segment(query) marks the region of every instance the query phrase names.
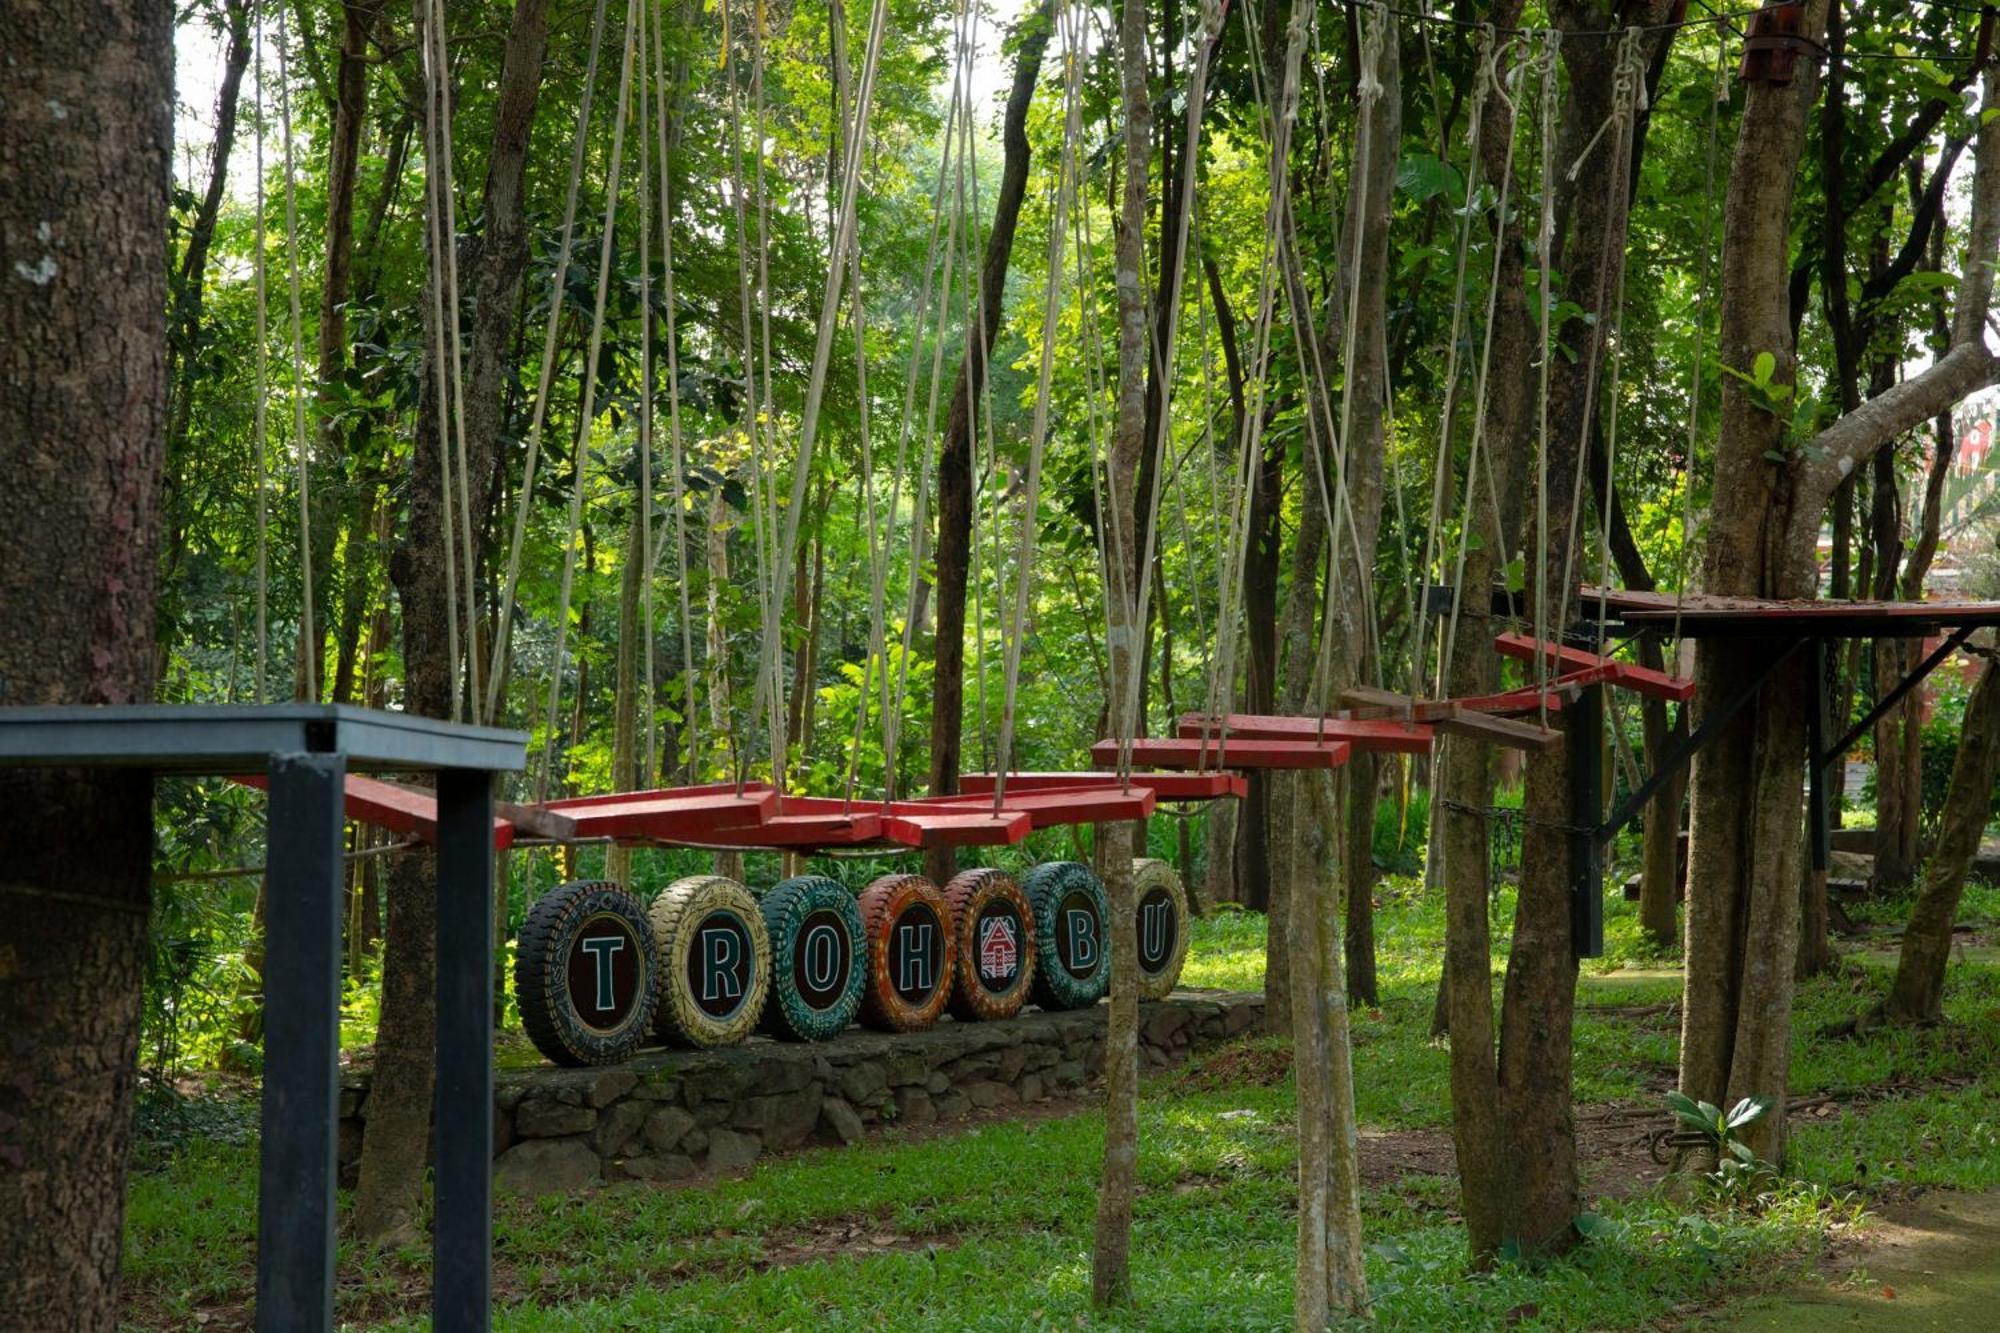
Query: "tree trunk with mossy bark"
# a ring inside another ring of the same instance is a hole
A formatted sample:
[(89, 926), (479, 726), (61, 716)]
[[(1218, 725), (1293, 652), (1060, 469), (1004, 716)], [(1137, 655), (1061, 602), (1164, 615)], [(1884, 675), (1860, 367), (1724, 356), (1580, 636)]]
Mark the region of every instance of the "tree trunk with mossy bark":
[[(0, 357), (0, 609), (0, 706), (148, 703), (152, 698), (161, 476), (166, 425), (167, 195), (172, 139), (173, 8), (165, 4), (27, 0), (9, 7), (8, 54), (0, 73)], [(110, 1329), (117, 1326), (124, 1186), (131, 1136), (150, 898), (152, 781), (141, 772), (0, 769), (0, 1044), (0, 1245), (5, 1247), (5, 1322), (16, 1328)]]

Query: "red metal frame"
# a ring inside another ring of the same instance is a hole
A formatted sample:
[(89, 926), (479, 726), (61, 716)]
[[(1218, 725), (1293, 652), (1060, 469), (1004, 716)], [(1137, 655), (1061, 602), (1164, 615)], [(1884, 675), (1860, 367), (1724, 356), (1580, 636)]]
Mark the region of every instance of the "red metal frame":
[[(1228, 739), (1142, 738), (1132, 743), (1131, 761), (1148, 767), (1178, 769), (1332, 769), (1343, 765), (1350, 756), (1351, 748), (1347, 742), (1316, 743), (1312, 741), (1241, 739), (1234, 737)], [(1105, 769), (1115, 768), (1119, 761), (1119, 744), (1113, 739), (1095, 743), (1091, 752), (1093, 764)]]
[(1568, 672), (1602, 669), (1610, 671), (1608, 682), (1640, 694), (1673, 702), (1689, 702), (1696, 688), (1693, 680), (1612, 659), (1580, 649), (1544, 641), (1519, 633), (1503, 633), (1495, 637), (1494, 646), (1504, 656), (1531, 663), (1543, 658), (1555, 661), (1561, 670)]

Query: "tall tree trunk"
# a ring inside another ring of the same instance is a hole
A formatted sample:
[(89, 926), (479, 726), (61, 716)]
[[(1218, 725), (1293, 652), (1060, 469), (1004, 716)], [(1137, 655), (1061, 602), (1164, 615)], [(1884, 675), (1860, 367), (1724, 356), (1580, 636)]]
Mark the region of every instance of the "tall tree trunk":
[[(979, 275), (978, 319), (967, 335), (965, 355), (959, 367), (940, 444), (937, 478), (937, 536), (934, 554), (936, 619), (933, 666), (929, 788), (934, 796), (957, 792), (962, 748), (965, 617), (973, 515), (973, 449), (978, 404), (984, 391), (987, 363), (1003, 314), (1006, 277), (1033, 158), (1026, 123), (1052, 28), (1053, 0), (1041, 0), (1020, 24), (1013, 81), (1003, 115), (1001, 181)], [(926, 874), (941, 885), (957, 872), (954, 851), (942, 847), (925, 853)]]
[(1948, 794), (1939, 818), (1937, 846), (1926, 866), (1922, 887), (1902, 939), (1897, 971), (1883, 1011), (1890, 1020), (1907, 1024), (1942, 1022), (1942, 995), (1955, 921), (1963, 886), (1992, 813), (1994, 776), (2000, 765), (2000, 679), (1993, 660), (1987, 659), (1968, 703)]
[[(0, 68), (0, 376), (0, 617), (0, 706), (150, 703), (153, 692), (156, 579), (166, 418), (167, 196), (172, 138), (173, 7), (167, 4), (29, 0), (9, 7), (8, 57)], [(151, 778), (138, 772), (0, 769), (0, 905), (0, 1243), (6, 1254), (6, 1321), (22, 1328), (115, 1328), (150, 894)]]
[[(400, 1244), (416, 1236), (430, 1124), (435, 1040), (434, 976), (435, 870), (430, 852), (397, 856), (387, 875), (387, 925), (383, 947), (383, 989), (370, 1104), (352, 1220), (358, 1237), (375, 1244)], [(492, 421), (481, 447), (495, 448), (500, 394), (480, 391), (481, 348), (497, 359), (507, 348), (518, 303), (495, 254), (510, 225), (520, 234), (520, 180), (541, 76), (547, 0), (518, 0), (508, 37), (486, 188), (487, 248), (474, 263), (466, 426), (469, 476), (490, 475), (491, 453), (475, 453), (473, 441), (482, 421)], [(405, 708), (419, 716), (448, 717), (456, 685), (446, 632), (451, 612), (443, 579), (446, 543), (455, 539), (444, 503), (437, 423), (446, 406), (437, 400), (435, 364), (446, 331), (434, 327), (433, 301), (424, 300), (427, 337), (412, 454), (406, 531), (391, 561), (391, 577), (402, 599)], [(474, 530), (486, 530), (490, 515), (475, 512)], [(424, 33), (426, 6), (418, 3), (416, 29)], [(433, 255), (430, 281), (436, 281), (444, 257)], [(492, 487), (477, 502), (490, 505)]]
[[(1146, 449), (1144, 387), (1148, 341), (1144, 243), (1153, 118), (1148, 73), (1146, 0), (1122, 0), (1119, 17), (1121, 105), (1124, 114), (1122, 199), (1115, 229), (1114, 273), (1118, 318), (1116, 417), (1106, 463), (1106, 487), (1111, 510), (1106, 553), (1107, 569), (1136, 569), (1136, 478)], [(1133, 877), (1134, 823), (1099, 825), (1097, 848), (1110, 907), (1111, 990), (1105, 1061), (1106, 1093), (1104, 1157), (1092, 1259), (1092, 1299), (1100, 1307), (1131, 1299), (1131, 1229), (1137, 1186), (1138, 1055), (1137, 926)], [(1122, 738), (1134, 735), (1142, 660), (1136, 586), (1117, 587), (1107, 587), (1110, 734)]]

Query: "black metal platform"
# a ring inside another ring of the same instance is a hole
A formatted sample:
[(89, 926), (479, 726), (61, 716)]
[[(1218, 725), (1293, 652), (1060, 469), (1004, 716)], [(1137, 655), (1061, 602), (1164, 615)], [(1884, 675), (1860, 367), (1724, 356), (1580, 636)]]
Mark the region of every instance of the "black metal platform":
[(157, 706), (0, 708), (0, 766), (137, 768), (182, 775), (268, 774), (265, 1025), (256, 1318), (262, 1331), (333, 1328), (344, 780), (347, 772), (436, 772), (438, 785), (437, 1050), (433, 1327), (443, 1330), (487, 1328), (490, 1304), (492, 1114), (493, 774), (523, 768), (527, 737), (519, 733), (342, 706), (281, 705), (260, 707)]

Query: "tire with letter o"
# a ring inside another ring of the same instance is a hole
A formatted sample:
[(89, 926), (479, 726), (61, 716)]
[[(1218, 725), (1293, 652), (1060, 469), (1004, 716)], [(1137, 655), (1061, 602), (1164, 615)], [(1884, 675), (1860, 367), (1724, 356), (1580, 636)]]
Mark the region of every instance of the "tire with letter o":
[(654, 900), (649, 914), (660, 992), (656, 1022), (657, 1034), (672, 1045), (706, 1048), (734, 1043), (754, 1030), (763, 1010), (771, 972), (771, 950), (762, 910), (746, 888), (725, 876), (703, 875), (675, 881)]
[(1012, 876), (992, 867), (962, 871), (943, 888), (954, 925), (956, 960), (948, 1008), (960, 1020), (992, 1020), (1015, 1016), (1027, 1001), (1034, 973), (1033, 916), (1024, 894)]
[(1188, 939), (1188, 905), (1185, 890), (1177, 871), (1166, 861), (1155, 858), (1135, 858), (1133, 867), (1138, 939), (1136, 952), (1140, 996), (1145, 999), (1164, 999), (1176, 985), (1185, 961)]
[(891, 874), (874, 880), (858, 897), (869, 968), (860, 1009), (863, 1024), (893, 1033), (916, 1031), (931, 1027), (944, 1009), (951, 992), (955, 958), (955, 944), (950, 905), (934, 884), (921, 875)]
[(1074, 862), (1047, 862), (1032, 869), (1021, 882), (1032, 910), (1036, 956), (1032, 989), (1033, 1000), (1045, 1010), (1079, 1009), (1095, 1004), (1108, 990), (1110, 968), (1106, 950), (1109, 914), (1104, 885), (1087, 866)]
[(867, 957), (860, 912), (854, 895), (837, 881), (822, 876), (800, 876), (781, 881), (762, 896), (760, 904), (771, 947), (770, 983), (761, 1026), (772, 1035), (786, 1040), (815, 1041), (828, 1039), (845, 1029), (856, 1016), (866, 979)]
[(543, 1056), (562, 1065), (606, 1064), (629, 1058), (645, 1040), (653, 1022), (656, 1002), (654, 957), (646, 915), (636, 899), (615, 882), (568, 882), (544, 895), (532, 905), (520, 933), (514, 971), (515, 994), (526, 1034)]

